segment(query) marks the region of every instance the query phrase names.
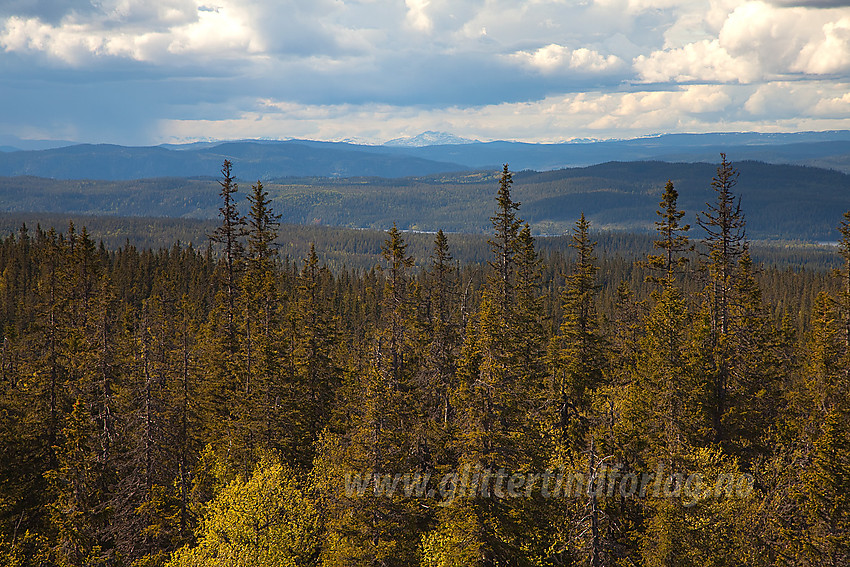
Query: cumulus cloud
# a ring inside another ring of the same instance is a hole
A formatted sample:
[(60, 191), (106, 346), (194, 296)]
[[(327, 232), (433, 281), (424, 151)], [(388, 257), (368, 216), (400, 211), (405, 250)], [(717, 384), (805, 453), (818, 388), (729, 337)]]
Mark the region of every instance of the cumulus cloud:
[(172, 55), (199, 54), (216, 57), (227, 56), (232, 53), (251, 54), (262, 50), (248, 23), (234, 10), (225, 6), (214, 9), (199, 9), (184, 2), (166, 2), (148, 6), (136, 0), (122, 0), (103, 5), (104, 10), (99, 17), (81, 21), (74, 15), (67, 16), (58, 24), (49, 24), (37, 18), (10, 17), (0, 32), (0, 45), (6, 52), (40, 52), (52, 59), (76, 66), (84, 65), (105, 58), (124, 58), (144, 62), (162, 61)]
[(770, 82), (760, 86), (747, 98), (743, 108), (755, 119), (792, 119), (805, 116), (820, 119), (845, 119), (850, 113), (850, 84), (825, 82)]
[(597, 51), (586, 48), (580, 48), (573, 50), (559, 44), (550, 44), (533, 51), (520, 51), (509, 56), (514, 60), (545, 73), (561, 72), (569, 69), (590, 72), (602, 72), (623, 67), (623, 61), (615, 55), (603, 56)]
[(655, 51), (649, 56), (640, 56), (635, 59), (634, 66), (644, 80), (650, 82), (692, 82), (696, 81), (748, 83), (760, 78), (761, 72), (756, 62), (746, 56), (734, 57), (721, 44), (718, 40), (705, 40), (689, 44), (681, 48)]
[(754, 117), (765, 118), (770, 117), (778, 119), (792, 117), (806, 112), (807, 109), (811, 109), (818, 101), (818, 94), (805, 86), (786, 82), (775, 82), (759, 86), (746, 101), (743, 108)]
[(799, 55), (791, 66), (792, 70), (798, 70), (805, 73), (818, 74), (826, 74), (847, 72), (850, 68), (850, 17), (823, 24), (823, 36), (814, 38), (802, 48)]
[(639, 55), (634, 61), (635, 68), (644, 80), (654, 82), (677, 81), (694, 81), (750, 83), (792, 75), (817, 75), (850, 71), (850, 18), (845, 10), (812, 10), (799, 7), (793, 8), (781, 7), (758, 0), (739, 4), (727, 12), (714, 38), (690, 42), (680, 46), (667, 46), (648, 55)]
[(826, 96), (817, 101), (812, 109), (812, 113), (816, 116), (820, 116), (826, 118), (839, 119), (846, 118), (850, 113), (850, 84), (846, 84), (842, 86), (845, 93), (832, 96)]
[[(162, 137), (176, 127), (180, 136), (218, 137), (286, 136), (387, 139), (416, 129), (447, 130), (476, 139), (511, 137), (534, 140), (707, 129), (740, 125), (743, 129), (822, 124), (850, 127), (847, 93), (830, 87), (850, 83), (850, 0), (404, 0), (0, 0), (0, 62), (17, 91), (0, 83), (0, 95), (21, 107), (41, 103), (18, 129), (49, 130), (48, 114), (56, 128), (86, 132), (80, 109), (65, 102), (72, 84), (87, 81), (89, 90), (110, 93), (119, 101), (144, 83), (146, 95), (133, 98), (136, 121), (131, 124), (116, 111), (109, 123), (95, 112), (84, 117), (107, 128), (136, 128), (139, 136), (149, 135), (139, 124), (163, 124)], [(98, 103), (121, 107), (104, 96)], [(132, 76), (133, 89), (119, 79)]]

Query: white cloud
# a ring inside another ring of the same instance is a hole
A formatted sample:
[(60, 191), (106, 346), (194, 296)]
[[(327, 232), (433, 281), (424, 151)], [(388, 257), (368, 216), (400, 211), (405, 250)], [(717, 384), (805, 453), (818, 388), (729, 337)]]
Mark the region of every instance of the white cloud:
[[(655, 82), (678, 81), (692, 82), (697, 81), (750, 83), (801, 74), (815, 75), (850, 71), (850, 19), (846, 10), (830, 9), (817, 10), (798, 7), (780, 7), (761, 1), (733, 2), (717, 0), (700, 23), (699, 13), (688, 13), (681, 16), (675, 25), (669, 28), (665, 48), (635, 58), (635, 68), (644, 80)], [(715, 27), (714, 37), (680, 43), (685, 34), (671, 32), (679, 26), (710, 35)]]
[(759, 86), (746, 101), (743, 108), (754, 117), (765, 118), (769, 117), (778, 118), (786, 118), (795, 116), (811, 108), (817, 101), (818, 92), (813, 92), (804, 84), (798, 85), (786, 82), (776, 82)]
[[(143, 83), (149, 91), (138, 97), (137, 124), (162, 120), (164, 137), (175, 127), (181, 136), (222, 137), (248, 136), (362, 137), (380, 140), (396, 137), (400, 131), (446, 130), (473, 138), (517, 138), (533, 140), (636, 135), (663, 131), (708, 130), (741, 125), (743, 130), (845, 123), (849, 115), (846, 85), (850, 80), (850, 0), (417, 0), (56, 0), (45, 3), (22, 0), (0, 0), (0, 63), (20, 74), (7, 77), (38, 95), (45, 109), (30, 110), (28, 116), (55, 113), (54, 124), (86, 126), (77, 109), (65, 101), (70, 74), (50, 72), (68, 66), (93, 83), (79, 86), (78, 100), (86, 101), (87, 88), (126, 93), (130, 86), (117, 86), (131, 67), (135, 86)], [(126, 128), (112, 116), (97, 131)], [(598, 92), (583, 92), (590, 84)]]
[(281, 101), (263, 100), (258, 108), (230, 120), (165, 121), (160, 124), (160, 141), (187, 140), (208, 136), (226, 138), (243, 137), (300, 137), (337, 140), (355, 137), (372, 142), (380, 142), (394, 137), (397, 132), (416, 132), (428, 130), (449, 131), (465, 137), (481, 139), (520, 139), (529, 141), (548, 142), (581, 137), (620, 137), (670, 131), (716, 131), (723, 120), (731, 120), (742, 95), (735, 90), (743, 87), (694, 85), (669, 91), (622, 93), (580, 93), (563, 96), (553, 96), (531, 102), (505, 103), (474, 107), (454, 107), (446, 109), (426, 109), (389, 105), (307, 105)]
[(194, 8), (193, 17), (187, 15), (185, 3), (156, 4), (146, 7), (143, 2), (124, 0), (107, 5), (102, 17), (79, 23), (74, 15), (67, 16), (59, 25), (47, 24), (36, 18), (23, 19), (11, 16), (0, 34), (0, 45), (5, 51), (24, 52), (40, 52), (52, 59), (76, 66), (82, 66), (107, 57), (116, 57), (148, 62), (160, 62), (172, 55), (184, 56), (188, 54), (219, 57), (229, 57), (254, 54), (263, 50), (249, 23), (233, 8), (222, 6), (214, 10)]
[(251, 21), (247, 21), (240, 13), (228, 6), (215, 11), (200, 11), (197, 20), (172, 30), (172, 39), (168, 47), (169, 52), (175, 54), (186, 54), (191, 53), (217, 57), (234, 52), (244, 54), (254, 54), (263, 52), (265, 48), (262, 38), (255, 35)]
[(430, 4), (430, 0), (404, 0), (408, 10), (406, 20), (409, 26), (419, 31), (426, 32), (430, 32), (433, 26), (433, 22), (428, 15), (427, 10)]
[(815, 38), (802, 48), (798, 57), (791, 66), (791, 69), (813, 74), (826, 74), (846, 72), (850, 69), (850, 18), (842, 18), (837, 21), (823, 24), (823, 38)]
[(544, 73), (562, 72), (569, 69), (590, 72), (602, 72), (623, 67), (623, 61), (615, 55), (603, 56), (597, 51), (586, 48), (580, 48), (573, 50), (559, 44), (550, 44), (532, 52), (528, 51), (520, 51), (513, 54), (509, 58), (532, 67)]
[(691, 82), (700, 81), (738, 83), (748, 83), (759, 79), (761, 74), (756, 62), (746, 56), (734, 57), (716, 40), (704, 40), (676, 49), (654, 51), (649, 57), (641, 55), (635, 59), (634, 66), (644, 81), (652, 82)]
[(818, 8), (850, 7), (850, 1), (846, 0), (766, 0), (771, 3), (780, 6), (795, 7)]

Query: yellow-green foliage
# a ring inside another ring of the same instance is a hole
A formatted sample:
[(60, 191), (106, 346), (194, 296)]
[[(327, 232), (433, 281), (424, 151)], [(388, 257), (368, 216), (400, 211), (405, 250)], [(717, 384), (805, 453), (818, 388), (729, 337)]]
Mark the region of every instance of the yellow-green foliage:
[(222, 489), (207, 507), (198, 532), (198, 544), (194, 547), (186, 546), (174, 553), (168, 567), (247, 567), (251, 566), (284, 567), (308, 564), (317, 555), (319, 524), (318, 514), (306, 493), (303, 483), (292, 470), (271, 458), (263, 458), (247, 481), (236, 479)]
[(467, 506), (462, 505), (444, 509), (439, 523), (435, 528), (422, 537), (422, 557), (421, 566), (426, 567), (458, 567), (477, 564), (481, 556), (481, 546), (478, 521), (473, 512)]

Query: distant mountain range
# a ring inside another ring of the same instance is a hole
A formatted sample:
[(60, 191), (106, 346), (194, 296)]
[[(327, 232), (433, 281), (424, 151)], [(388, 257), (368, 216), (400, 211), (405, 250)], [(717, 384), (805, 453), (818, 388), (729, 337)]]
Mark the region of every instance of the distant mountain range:
[[(628, 140), (587, 141), (544, 144), (499, 141), (495, 142), (470, 141), (445, 133), (427, 132), (414, 137), (393, 140), (384, 145), (371, 145), (303, 140), (275, 141), (254, 140), (140, 147), (80, 144), (48, 149), (4, 151), (0, 154), (0, 176), (28, 175), (58, 179), (126, 180), (159, 177), (217, 177), (224, 158), (233, 161), (235, 175), (244, 180), (274, 180), (289, 177), (374, 177), (395, 178), (474, 170), (493, 170), (508, 162), (512, 170), (531, 170), (542, 171), (585, 166), (614, 161), (717, 162), (722, 151), (733, 161), (750, 160), (776, 164), (804, 165), (850, 172), (850, 131), (832, 131), (777, 134), (743, 133), (715, 134), (674, 134)], [(15, 150), (11, 146), (0, 150)]]
[(448, 133), (431, 131), (427, 131), (412, 137), (402, 137), (393, 139), (388, 141), (383, 144), (385, 146), (408, 147), (421, 147), (439, 145), (457, 145), (462, 144), (481, 143), (478, 141), (459, 137)]
[(244, 212), (248, 184), (262, 179), (276, 208), (289, 223), (384, 229), (396, 222), (401, 229), (488, 232), (501, 164), (508, 163), (515, 173), (515, 198), (522, 203), (521, 215), (537, 234), (560, 234), (569, 229), (583, 211), (596, 228), (651, 232), (662, 187), (669, 178), (676, 184), (689, 223), (713, 196), (709, 185), (722, 151), (741, 171), (740, 188), (750, 237), (769, 239), (835, 240), (835, 228), (850, 204), (850, 131), (784, 134), (678, 134), (627, 140), (589, 141), (554, 144), (468, 141), (435, 131), (380, 146), (302, 140), (280, 141), (251, 140), (142, 147), (79, 144), (56, 148), (0, 153), (0, 211), (155, 217), (214, 218), (219, 214), (218, 182), (222, 161), (230, 159), (242, 188), (239, 194)]

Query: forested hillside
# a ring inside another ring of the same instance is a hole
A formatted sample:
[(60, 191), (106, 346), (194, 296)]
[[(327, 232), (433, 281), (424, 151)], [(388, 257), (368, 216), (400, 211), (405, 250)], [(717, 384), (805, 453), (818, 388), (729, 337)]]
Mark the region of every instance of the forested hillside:
[[(53, 143), (18, 139), (24, 151), (0, 146), (0, 177), (29, 175), (60, 179), (130, 180), (155, 176), (193, 177), (209, 175), (225, 159), (239, 164), (240, 174), (248, 179), (315, 176), (332, 178), (362, 176), (397, 178), (468, 170), (497, 169), (499, 163), (507, 161), (518, 170), (548, 170), (587, 166), (614, 161), (714, 162), (721, 151), (737, 156), (737, 160), (821, 167), (850, 173), (850, 131), (825, 131), (820, 132), (770, 133), (745, 132), (729, 133), (671, 134), (630, 139), (586, 140), (558, 143), (530, 143), (506, 141), (479, 142), (436, 133), (436, 139), (425, 134), (417, 138), (426, 144), (417, 144), (415, 139), (378, 145), (308, 140), (239, 140), (139, 147), (96, 144)], [(460, 142), (429, 144), (440, 139)]]
[[(387, 230), (395, 222), (400, 229), (484, 233), (490, 230), (489, 214), (493, 185), (498, 181), (499, 171), (482, 171), (397, 179), (373, 178), (295, 178), (262, 180), (274, 207), (282, 212), (284, 223)], [(590, 167), (543, 172), (525, 171), (516, 174), (514, 193), (534, 234), (560, 235), (569, 229), (582, 211), (597, 229), (642, 231), (652, 231), (658, 189), (671, 179), (681, 194), (681, 206), (687, 213), (686, 222), (694, 224), (694, 215), (713, 197), (710, 182), (714, 166), (707, 164), (674, 164), (659, 162), (613, 162)], [(132, 181), (74, 181), (25, 177), (0, 178), (0, 202), (6, 212), (61, 212), (65, 214), (203, 218), (215, 218), (219, 212), (214, 179), (157, 178)], [(838, 172), (813, 168), (752, 162), (737, 163), (742, 179), (739, 194), (748, 212), (748, 234), (751, 238), (820, 241), (834, 241), (834, 230), (850, 194), (850, 176)], [(249, 206), (240, 193), (237, 202), (243, 208)]]
[[(177, 242), (183, 247), (190, 246), (202, 253), (212, 245), (210, 238), (219, 221), (211, 219), (181, 219), (162, 217), (137, 217), (101, 216), (42, 212), (38, 213), (0, 213), (0, 238), (18, 233), (23, 224), (33, 229), (40, 227), (66, 227), (71, 223), (79, 227), (86, 227), (91, 239), (109, 250), (116, 250), (130, 243), (141, 249), (171, 248)], [(281, 222), (274, 245), (281, 261), (298, 262), (308, 255), (312, 245), (320, 261), (333, 271), (344, 269), (368, 270), (380, 263), (386, 232), (378, 229), (352, 229), (319, 225), (300, 225)], [(816, 270), (826, 270), (838, 267), (840, 260), (832, 244), (770, 240), (753, 242), (750, 247), (753, 258), (758, 262), (774, 267)], [(652, 249), (653, 236), (649, 232), (599, 231), (594, 229), (592, 235), (602, 256), (630, 261), (643, 257)], [(450, 233), (453, 258), (462, 264), (482, 264), (490, 260), (489, 235), (474, 233)], [(434, 233), (406, 231), (404, 237), (417, 268), (426, 266), (433, 243)], [(570, 235), (542, 236), (536, 238), (537, 247), (543, 254), (564, 253), (569, 249)]]
[[(0, 373), (0, 560), (4, 565), (267, 566), (767, 565), (847, 565), (850, 561), (850, 376), (850, 213), (837, 214), (836, 272), (769, 266), (753, 261), (735, 169), (724, 158), (702, 183), (712, 189), (692, 227), (687, 224), (676, 181), (645, 189), (656, 205), (641, 222), (654, 226), (653, 244), (637, 260), (606, 252), (588, 217), (580, 212), (572, 220), (566, 248), (533, 236), (507, 166), (488, 182), (486, 254), (481, 262), (455, 260), (455, 234), (405, 234), (396, 226), (383, 233), (379, 264), (364, 268), (325, 267), (314, 248), (295, 260), (275, 247), (281, 214), (292, 213), (260, 183), (238, 190), (228, 161), (218, 185), (219, 221), (209, 234), (214, 247), (98, 247), (86, 227), (22, 228), (0, 242), (0, 321), (4, 333)], [(428, 239), (427, 253), (412, 254), (412, 239)]]

